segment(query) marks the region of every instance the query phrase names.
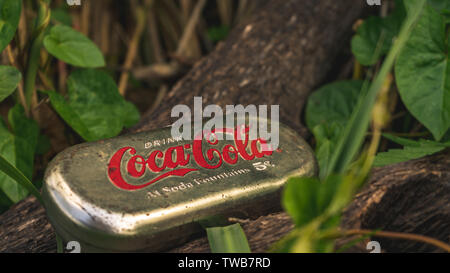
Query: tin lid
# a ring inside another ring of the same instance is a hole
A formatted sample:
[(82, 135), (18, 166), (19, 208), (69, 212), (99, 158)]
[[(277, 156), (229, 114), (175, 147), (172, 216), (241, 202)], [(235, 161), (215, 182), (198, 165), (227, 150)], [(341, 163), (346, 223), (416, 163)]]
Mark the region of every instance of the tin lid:
[[(274, 205), (279, 206), (279, 192), (289, 176), (312, 176), (316, 174), (317, 166), (313, 153), (307, 143), (292, 130), (279, 123), (279, 144), (277, 149), (264, 151), (263, 146), (267, 144), (262, 138), (249, 139), (248, 126), (218, 129), (198, 140), (185, 140), (172, 136), (170, 128), (117, 137), (111, 139), (77, 145), (63, 151), (53, 159), (46, 171), (43, 192), (48, 218), (60, 236), (66, 241), (78, 240), (83, 251), (139, 251), (143, 250), (158, 251), (187, 238), (199, 229), (197, 222), (215, 215), (233, 216), (240, 213), (260, 215)], [(229, 139), (217, 140), (219, 134), (228, 135)]]

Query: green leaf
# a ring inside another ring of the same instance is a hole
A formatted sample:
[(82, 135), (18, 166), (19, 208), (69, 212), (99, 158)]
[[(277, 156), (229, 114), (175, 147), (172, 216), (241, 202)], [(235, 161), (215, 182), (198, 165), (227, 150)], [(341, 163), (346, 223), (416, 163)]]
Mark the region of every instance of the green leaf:
[(393, 135), (385, 133), (383, 133), (382, 136), (388, 139), (395, 143), (399, 144), (403, 146), (420, 146), (420, 143), (417, 141), (405, 138), (400, 137)]
[(19, 23), (21, 11), (21, 2), (23, 1), (17, 0), (0, 0), (0, 53), (2, 52), (13, 38)]
[(35, 150), (36, 150), (39, 133), (39, 127), (37, 123), (33, 120), (26, 117), (23, 107), (19, 104), (16, 104), (9, 112), (8, 119), (13, 132), (15, 137), (15, 150), (17, 155), (16, 160), (16, 167), (24, 173), (26, 177), (31, 179), (33, 171), (33, 166)]
[(128, 127), (139, 121), (139, 113), (135, 106), (124, 100), (120, 94), (114, 81), (109, 75), (104, 72), (92, 69), (74, 71), (70, 76), (68, 80), (68, 100), (64, 99), (60, 94), (52, 91), (47, 92), (50, 98), (51, 104), (61, 117), (83, 138), (88, 141), (93, 141), (111, 137), (118, 135), (124, 127)]
[(67, 9), (61, 8), (56, 8), (51, 10), (51, 17), (52, 21), (65, 25), (70, 26), (72, 25), (72, 19)]
[(447, 147), (449, 143), (442, 142), (438, 142), (430, 140), (424, 139), (419, 139), (418, 141), (400, 137), (385, 133), (384, 132), (383, 136), (388, 139), (394, 142), (403, 146), (415, 147), (430, 146), (442, 146)]
[(306, 123), (308, 127), (313, 133), (316, 140), (316, 155), (320, 169), (320, 177), (323, 178), (327, 172), (329, 160), (336, 144), (338, 137), (349, 120), (364, 86), (363, 81), (356, 80), (354, 81), (342, 81), (329, 84), (322, 87), (313, 93), (308, 99), (306, 107)]
[(49, 96), (50, 101), (52, 105), (55, 110), (69, 125), (73, 129), (83, 138), (88, 141), (96, 139), (96, 137), (91, 135), (91, 134), (79, 115), (59, 93), (52, 91), (45, 91)]
[[(332, 201), (336, 198), (335, 195), (339, 188), (342, 180), (340, 176), (330, 176), (321, 182), (318, 178), (298, 177), (291, 177), (288, 181), (283, 194), (282, 203), (285, 210), (292, 218), (297, 227), (303, 227), (324, 213), (328, 208)], [(322, 226), (324, 229), (337, 224), (338, 216), (328, 219)]]
[(43, 204), (43, 201), (39, 191), (35, 188), (31, 181), (19, 170), (11, 164), (1, 155), (0, 156), (0, 172), (3, 172), (2, 175), (5, 174), (11, 179), (19, 185), (25, 189), (30, 192)]
[(402, 1), (396, 0), (396, 7), (393, 13), (385, 18), (377, 17), (370, 17), (366, 20), (363, 23), (357, 30), (356, 35), (352, 38), (351, 45), (352, 51), (358, 61), (364, 65), (374, 65), (381, 57), (387, 53), (392, 45), (392, 41), (399, 31), (402, 23), (406, 17), (406, 12)]
[(140, 117), (139, 111), (138, 110), (135, 105), (122, 99), (123, 104), (122, 105), (122, 111), (121, 115), (123, 119), (123, 124), (125, 128), (128, 128), (134, 125), (139, 121)]
[(15, 67), (9, 66), (0, 66), (0, 102), (7, 98), (10, 94), (14, 92), (18, 85), (21, 79), (21, 74)]
[(102, 53), (94, 43), (89, 39), (69, 26), (61, 25), (57, 25), (52, 27), (49, 34), (44, 37), (44, 45), (48, 52), (57, 58), (65, 62), (74, 66), (88, 68), (103, 67), (105, 63)]
[(444, 0), (428, 0), (429, 5), (431, 6), (435, 9), (440, 12), (443, 12), (447, 10), (450, 10), (450, 1)]
[(320, 185), (320, 181), (316, 178), (298, 177), (289, 178), (284, 190), (282, 203), (285, 210), (292, 218), (296, 226), (300, 227), (307, 224), (321, 214), (318, 210), (317, 205), (317, 196)]
[(440, 140), (450, 127), (450, 66), (448, 58), (449, 43), (447, 39), (444, 20), (442, 16), (432, 8), (428, 6), (424, 10), (423, 14), (415, 27), (411, 36), (400, 55), (395, 66), (396, 80), (402, 100), (407, 108), (413, 116), (423, 124), (426, 128), (430, 130), (436, 140)]
[(320, 124), (331, 124), (335, 122), (340, 125), (345, 125), (348, 121), (355, 106), (358, 100), (358, 97), (363, 87), (363, 81), (355, 80), (351, 80), (349, 81), (340, 81), (325, 85), (313, 93), (308, 99), (306, 107), (306, 123), (309, 129), (312, 129)]
[(407, 146), (402, 149), (392, 149), (387, 152), (380, 153), (376, 155), (373, 166), (379, 167), (397, 163), (404, 162), (414, 159), (422, 158), (422, 157), (436, 153), (445, 149), (445, 147), (441, 146), (431, 146), (411, 147)]
[[(415, 7), (423, 0), (403, 0), (403, 3), (407, 12), (407, 14), (411, 14), (413, 11), (414, 13)], [(431, 2), (430, 1), (430, 0), (426, 0), (426, 2)], [(437, 0), (440, 1), (442, 0)], [(426, 4), (428, 3), (424, 3)]]
[(446, 25), (450, 23), (450, 9), (445, 9), (447, 10), (442, 10), (441, 13), (444, 19), (444, 21)]
[(207, 228), (207, 235), (210, 247), (212, 253), (250, 253), (251, 251), (246, 238), (245, 234), (243, 230), (239, 224), (234, 224), (229, 226), (221, 227), (217, 227)]
[[(329, 161), (332, 154), (333, 149), (336, 144), (336, 138), (328, 138), (320, 135), (323, 130), (325, 126), (319, 125), (314, 128), (313, 133), (317, 142), (316, 147), (316, 152), (315, 150), (317, 160), (319, 165), (319, 177), (323, 179), (328, 172)], [(335, 130), (337, 134), (341, 131)]]
[(330, 159), (340, 135), (345, 125), (334, 122), (330, 124), (320, 124), (313, 128), (312, 131), (316, 140), (316, 156), (319, 166), (319, 176), (322, 180), (328, 172), (329, 167)]
[(408, 161), (414, 159), (416, 159), (439, 152), (450, 146), (450, 142), (444, 143), (421, 139), (417, 141), (412, 140), (398, 137), (388, 134), (384, 134), (385, 137), (398, 144), (405, 146), (403, 149), (392, 149), (386, 152), (378, 153), (376, 157), (374, 162), (374, 166), (378, 167), (402, 162)]
[[(4, 123), (0, 121), (0, 154), (2, 155), (2, 159), (6, 160), (12, 167), (17, 168), (20, 173), (28, 180), (32, 179), (33, 170), (34, 154), (36, 147), (39, 130), (39, 128), (35, 121), (29, 119), (25, 116), (24, 111), (21, 105), (18, 104), (10, 110), (8, 117), (12, 129), (11, 133)], [(2, 169), (4, 173), (0, 173), (0, 188), (13, 202), (17, 202), (27, 196), (30, 187), (24, 187), (22, 182), (24, 181), (12, 168), (3, 164), (10, 173)], [(17, 184), (15, 180), (20, 179), (22, 184)]]

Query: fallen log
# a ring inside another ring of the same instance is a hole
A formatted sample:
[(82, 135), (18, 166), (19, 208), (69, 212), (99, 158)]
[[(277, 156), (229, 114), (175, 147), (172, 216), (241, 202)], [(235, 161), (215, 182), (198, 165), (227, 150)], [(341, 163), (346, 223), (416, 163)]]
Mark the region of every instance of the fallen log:
[[(346, 229), (359, 229), (382, 230), (411, 233), (425, 235), (449, 243), (450, 239), (450, 169), (450, 150), (438, 154), (415, 160), (374, 169), (367, 184), (344, 211), (341, 228)], [(257, 252), (263, 252), (268, 250), (270, 246), (292, 230), (294, 226), (289, 216), (283, 212), (278, 212), (267, 216), (263, 216), (253, 221), (244, 221), (242, 226), (247, 235), (252, 251)], [(414, 241), (372, 237), (371, 239), (379, 242), (383, 252), (441, 252), (442, 250), (430, 245)], [(206, 237), (188, 243), (180, 247), (169, 250), (173, 252), (209, 252), (209, 247)], [(365, 248), (365, 244), (361, 243), (347, 250), (349, 252), (369, 252)], [(342, 239), (337, 242), (338, 247), (342, 246), (350, 240)]]
[[(233, 30), (226, 41), (219, 45), (210, 55), (199, 61), (187, 75), (179, 81), (152, 113), (143, 117), (140, 123), (130, 131), (136, 132), (157, 128), (170, 124), (170, 109), (177, 104), (192, 105), (194, 96), (202, 96), (204, 104), (214, 103), (223, 106), (229, 104), (276, 104), (280, 105), (280, 119), (307, 137), (307, 131), (301, 124), (301, 115), (304, 103), (309, 93), (329, 78), (343, 48), (348, 48), (353, 23), (364, 14), (368, 8), (365, 1), (295, 0), (271, 0), (259, 10), (251, 20)], [(448, 153), (374, 170), (372, 178), (367, 189), (357, 196), (345, 215), (344, 227), (361, 228), (379, 227), (397, 231), (414, 231), (448, 241), (449, 220), (449, 192)], [(52, 228), (46, 219), (44, 209), (32, 198), (27, 198), (0, 216), (0, 252), (56, 252), (56, 242)], [(250, 242), (253, 251), (264, 251), (293, 227), (285, 213), (276, 213), (253, 220), (243, 219), (243, 225)], [(171, 251), (209, 251), (205, 238), (200, 238)], [(413, 251), (418, 246), (408, 243), (402, 244), (397, 250), (390, 241), (380, 239), (385, 250)], [(417, 201), (406, 197), (417, 197), (417, 193), (429, 206), (420, 208)], [(420, 245), (419, 250), (433, 250)], [(387, 211), (393, 214), (386, 216)], [(409, 211), (412, 206), (415, 210)]]

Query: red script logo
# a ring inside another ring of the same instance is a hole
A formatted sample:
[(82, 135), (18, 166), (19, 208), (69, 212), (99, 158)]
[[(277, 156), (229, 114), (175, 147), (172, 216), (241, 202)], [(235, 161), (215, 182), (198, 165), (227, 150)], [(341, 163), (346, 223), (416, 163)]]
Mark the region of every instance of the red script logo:
[[(187, 165), (191, 159), (191, 154), (185, 151), (191, 149), (191, 144), (186, 144), (168, 148), (165, 152), (159, 150), (155, 150), (151, 152), (147, 159), (140, 155), (136, 155), (136, 149), (130, 146), (119, 149), (112, 157), (108, 165), (108, 176), (111, 182), (116, 186), (121, 189), (130, 191), (142, 189), (164, 178), (171, 176), (183, 176), (191, 172), (200, 170), (196, 168), (179, 168)], [(259, 138), (249, 141), (249, 126), (243, 128), (244, 138), (238, 136), (238, 127), (235, 129), (226, 128), (220, 129), (216, 129), (211, 132), (203, 133), (201, 138), (195, 138), (192, 144), (192, 156), (195, 162), (200, 168), (213, 169), (219, 168), (224, 162), (231, 165), (237, 164), (239, 156), (245, 160), (250, 160), (272, 155), (273, 151), (267, 148), (267, 144), (266, 140)], [(136, 185), (128, 183), (121, 174), (121, 164), (126, 164), (127, 173), (132, 177), (137, 178), (143, 177), (147, 168), (152, 172), (159, 175), (155, 178), (141, 185)], [(219, 140), (217, 139), (216, 134), (232, 134), (234, 139), (234, 145), (230, 144), (225, 145), (221, 151), (212, 147), (206, 151), (206, 159), (202, 147), (202, 138), (206, 135), (206, 141), (213, 146), (218, 144)], [(123, 162), (123, 158), (126, 153), (133, 156), (127, 162)], [(214, 158), (216, 154), (218, 158), (218, 162), (214, 164), (210, 163)], [(158, 166), (156, 158), (162, 159), (162, 164)], [(250, 142), (250, 154), (246, 149)], [(257, 149), (260, 142), (261, 151)], [(213, 136), (214, 140), (209, 139)], [(175, 153), (175, 160), (173, 159)]]

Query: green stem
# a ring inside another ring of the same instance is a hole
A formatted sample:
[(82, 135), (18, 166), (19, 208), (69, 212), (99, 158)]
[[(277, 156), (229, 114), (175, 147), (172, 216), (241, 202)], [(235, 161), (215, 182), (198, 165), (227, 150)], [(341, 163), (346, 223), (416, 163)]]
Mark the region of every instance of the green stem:
[(45, 31), (50, 21), (50, 17), (49, 0), (39, 0), (39, 10), (36, 28), (34, 32), (35, 38), (32, 43), (29, 56), (24, 86), (25, 96), (26, 100), (27, 112), (30, 112), (32, 99), (35, 88), (36, 78), (39, 66), (41, 48), (42, 48)]
[(64, 253), (64, 249), (63, 242), (62, 238), (57, 234), (55, 233), (56, 240), (57, 246), (57, 253)]
[(446, 251), (450, 253), (450, 245), (446, 243), (436, 239), (426, 236), (418, 234), (398, 232), (385, 231), (379, 230), (352, 229), (350, 230), (333, 230), (329, 232), (322, 235), (320, 239), (333, 239), (341, 237), (347, 237), (357, 235), (361, 235), (373, 237), (381, 237), (395, 239), (400, 239), (413, 241), (425, 243), (432, 245)]
[(331, 173), (342, 173), (346, 171), (349, 165), (357, 153), (363, 143), (369, 124), (373, 107), (376, 99), (386, 78), (390, 72), (396, 58), (405, 45), (416, 22), (419, 18), (426, 3), (426, 0), (419, 0), (404, 24), (397, 38), (389, 52), (380, 70), (370, 88), (362, 101), (359, 101), (357, 106), (354, 111), (350, 120), (339, 140), (334, 152), (331, 158), (327, 175)]

